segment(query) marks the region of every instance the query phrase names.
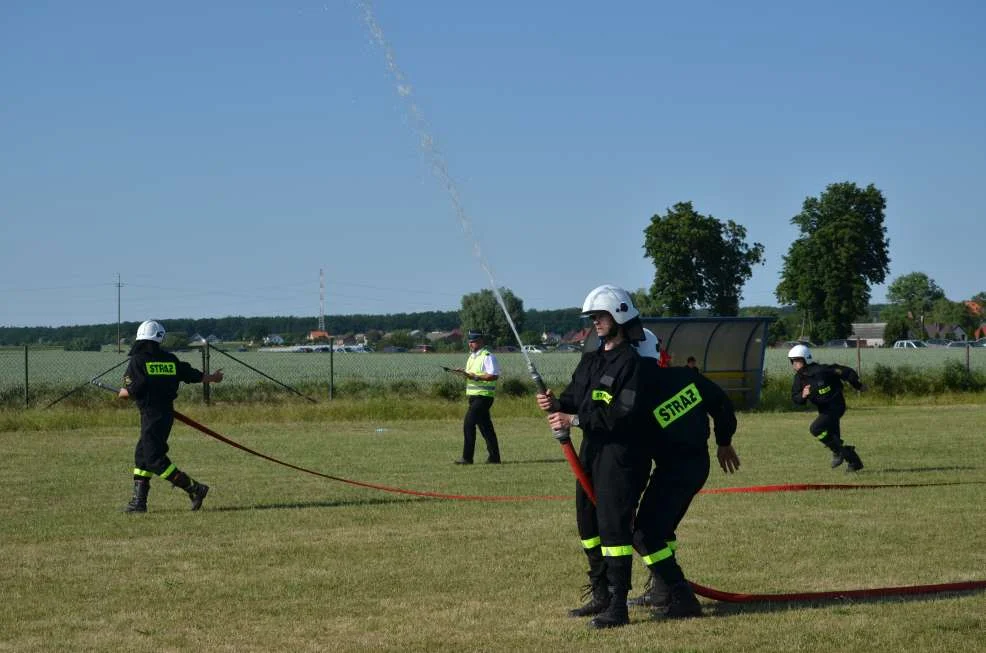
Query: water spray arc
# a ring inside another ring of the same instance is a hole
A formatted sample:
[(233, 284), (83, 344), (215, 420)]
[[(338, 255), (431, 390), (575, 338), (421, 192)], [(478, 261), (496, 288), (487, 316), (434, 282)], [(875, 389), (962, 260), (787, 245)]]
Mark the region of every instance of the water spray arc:
[[(397, 64), (395, 55), (375, 17), (371, 2), (367, 0), (360, 0), (357, 4), (361, 11), (363, 19), (373, 40), (383, 51), (388, 71), (395, 82), (397, 91), (406, 104), (411, 127), (419, 139), (419, 144), (433, 171), (448, 193), (463, 232), (472, 245), (473, 252), (489, 280), (491, 288), (524, 358), (530, 376), (540, 393), (544, 393), (548, 389), (525, 348), (497, 285), (492, 271), (483, 254), (478, 241), (473, 233), (471, 220), (466, 212), (456, 185), (449, 172), (447, 164), (428, 128), (422, 112), (412, 97), (412, 87), (405, 75)], [(591, 483), (580, 462), (572, 444), (569, 430), (554, 430), (554, 436), (562, 446), (563, 453), (582, 487), (594, 503), (595, 497)]]

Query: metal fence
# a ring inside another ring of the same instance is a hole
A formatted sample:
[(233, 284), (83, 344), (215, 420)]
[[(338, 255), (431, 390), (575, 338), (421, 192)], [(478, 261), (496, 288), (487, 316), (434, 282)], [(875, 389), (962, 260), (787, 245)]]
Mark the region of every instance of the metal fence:
[[(178, 358), (204, 371), (222, 369), (225, 377), (221, 385), (192, 386), (182, 391), (201, 393), (207, 403), (214, 394), (218, 399), (225, 392), (249, 393), (250, 389), (265, 387), (264, 397), (273, 389), (312, 401), (330, 400), (340, 385), (355, 382), (372, 385), (385, 385), (411, 381), (422, 386), (445, 381), (462, 382), (447, 373), (443, 367), (464, 367), (468, 353), (395, 353), (228, 351), (219, 347), (207, 347), (175, 352)], [(95, 378), (111, 385), (120, 385), (127, 361), (126, 354), (111, 352), (88, 352), (26, 347), (0, 350), (0, 406), (45, 407), (80, 392)], [(532, 360), (547, 383), (556, 386), (566, 384), (579, 359), (578, 353), (532, 354)], [(497, 353), (503, 380), (515, 379), (530, 383), (526, 362), (520, 353)]]
[[(461, 384), (461, 379), (449, 375), (442, 367), (463, 367), (468, 355), (464, 353), (386, 353), (318, 352), (296, 353), (253, 351), (237, 352), (215, 347), (177, 352), (178, 357), (203, 370), (223, 369), (226, 378), (221, 385), (186, 386), (182, 391), (184, 397), (197, 394), (208, 402), (213, 394), (218, 400), (235, 392), (248, 400), (253, 392), (259, 398), (267, 398), (274, 392), (319, 402), (332, 399), (337, 388), (353, 383), (388, 387), (411, 383), (421, 386), (444, 382)], [(95, 377), (111, 385), (120, 385), (127, 358), (125, 354), (110, 352), (84, 352), (42, 348), (23, 347), (0, 349), (0, 407), (46, 407), (83, 391)], [(879, 364), (894, 367), (908, 366), (917, 370), (940, 370), (946, 361), (953, 360), (974, 371), (986, 372), (986, 348), (950, 348), (907, 350), (881, 349), (834, 349), (816, 348), (815, 359), (824, 363), (839, 363), (859, 369), (865, 380)], [(560, 388), (566, 384), (579, 360), (579, 353), (554, 353), (531, 354), (531, 358), (549, 387)], [(530, 385), (526, 362), (520, 353), (498, 353), (503, 383), (511, 380)], [(790, 378), (791, 372), (785, 349), (768, 349), (764, 360), (764, 375), (773, 381)]]

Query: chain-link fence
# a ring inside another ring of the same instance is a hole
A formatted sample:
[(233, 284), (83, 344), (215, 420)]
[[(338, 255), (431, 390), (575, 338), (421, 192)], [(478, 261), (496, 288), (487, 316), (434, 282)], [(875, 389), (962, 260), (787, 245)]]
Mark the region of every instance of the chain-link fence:
[[(221, 384), (184, 386), (181, 398), (208, 402), (212, 399), (241, 401), (264, 400), (280, 395), (304, 401), (322, 401), (357, 392), (386, 392), (390, 389), (442, 393), (443, 386), (456, 397), (462, 394), (462, 378), (447, 373), (443, 367), (464, 367), (467, 357), (466, 353), (425, 353), (228, 351), (222, 347), (208, 346), (192, 350), (174, 352), (179, 358), (204, 371), (222, 369), (225, 377)], [(84, 402), (95, 397), (105, 400), (105, 396), (88, 387), (94, 378), (110, 385), (120, 386), (127, 361), (126, 353), (67, 351), (59, 349), (23, 347), (0, 350), (0, 407), (45, 407), (64, 402)], [(532, 361), (548, 384), (557, 388), (567, 382), (579, 359), (578, 353), (532, 354)], [(501, 388), (522, 385), (532, 388), (526, 362), (520, 353), (496, 353), (501, 366)]]

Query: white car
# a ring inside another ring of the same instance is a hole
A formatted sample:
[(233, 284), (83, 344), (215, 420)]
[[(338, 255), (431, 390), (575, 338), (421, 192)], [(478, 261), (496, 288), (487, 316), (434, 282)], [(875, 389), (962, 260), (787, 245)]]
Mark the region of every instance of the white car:
[(893, 349), (907, 349), (926, 348), (927, 344), (923, 341), (919, 340), (899, 340), (894, 342)]
[(529, 345), (523, 345), (522, 350), (525, 353), (543, 353), (543, 351), (535, 345)]

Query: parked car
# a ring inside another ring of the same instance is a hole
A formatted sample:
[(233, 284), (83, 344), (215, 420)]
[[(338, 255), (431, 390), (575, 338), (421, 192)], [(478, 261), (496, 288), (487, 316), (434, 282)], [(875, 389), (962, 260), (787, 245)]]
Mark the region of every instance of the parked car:
[(581, 352), (581, 349), (577, 346), (573, 344), (569, 343), (562, 343), (557, 346), (553, 351), (560, 352)]
[(934, 348), (939, 348), (948, 346), (949, 341), (945, 339), (937, 338), (929, 338), (924, 340), (925, 344), (929, 347)]
[(529, 345), (523, 345), (522, 351), (526, 353), (543, 353), (543, 350), (539, 348), (535, 345), (527, 344)]
[(926, 348), (927, 346), (924, 341), (920, 340), (899, 340), (894, 342), (893, 347), (895, 349), (909, 349)]
[(421, 344), (414, 347), (411, 351), (415, 353), (431, 353), (436, 351), (434, 346), (426, 344)]
[(951, 341), (945, 346), (948, 348), (964, 348), (970, 346), (974, 346), (973, 342), (969, 341)]

